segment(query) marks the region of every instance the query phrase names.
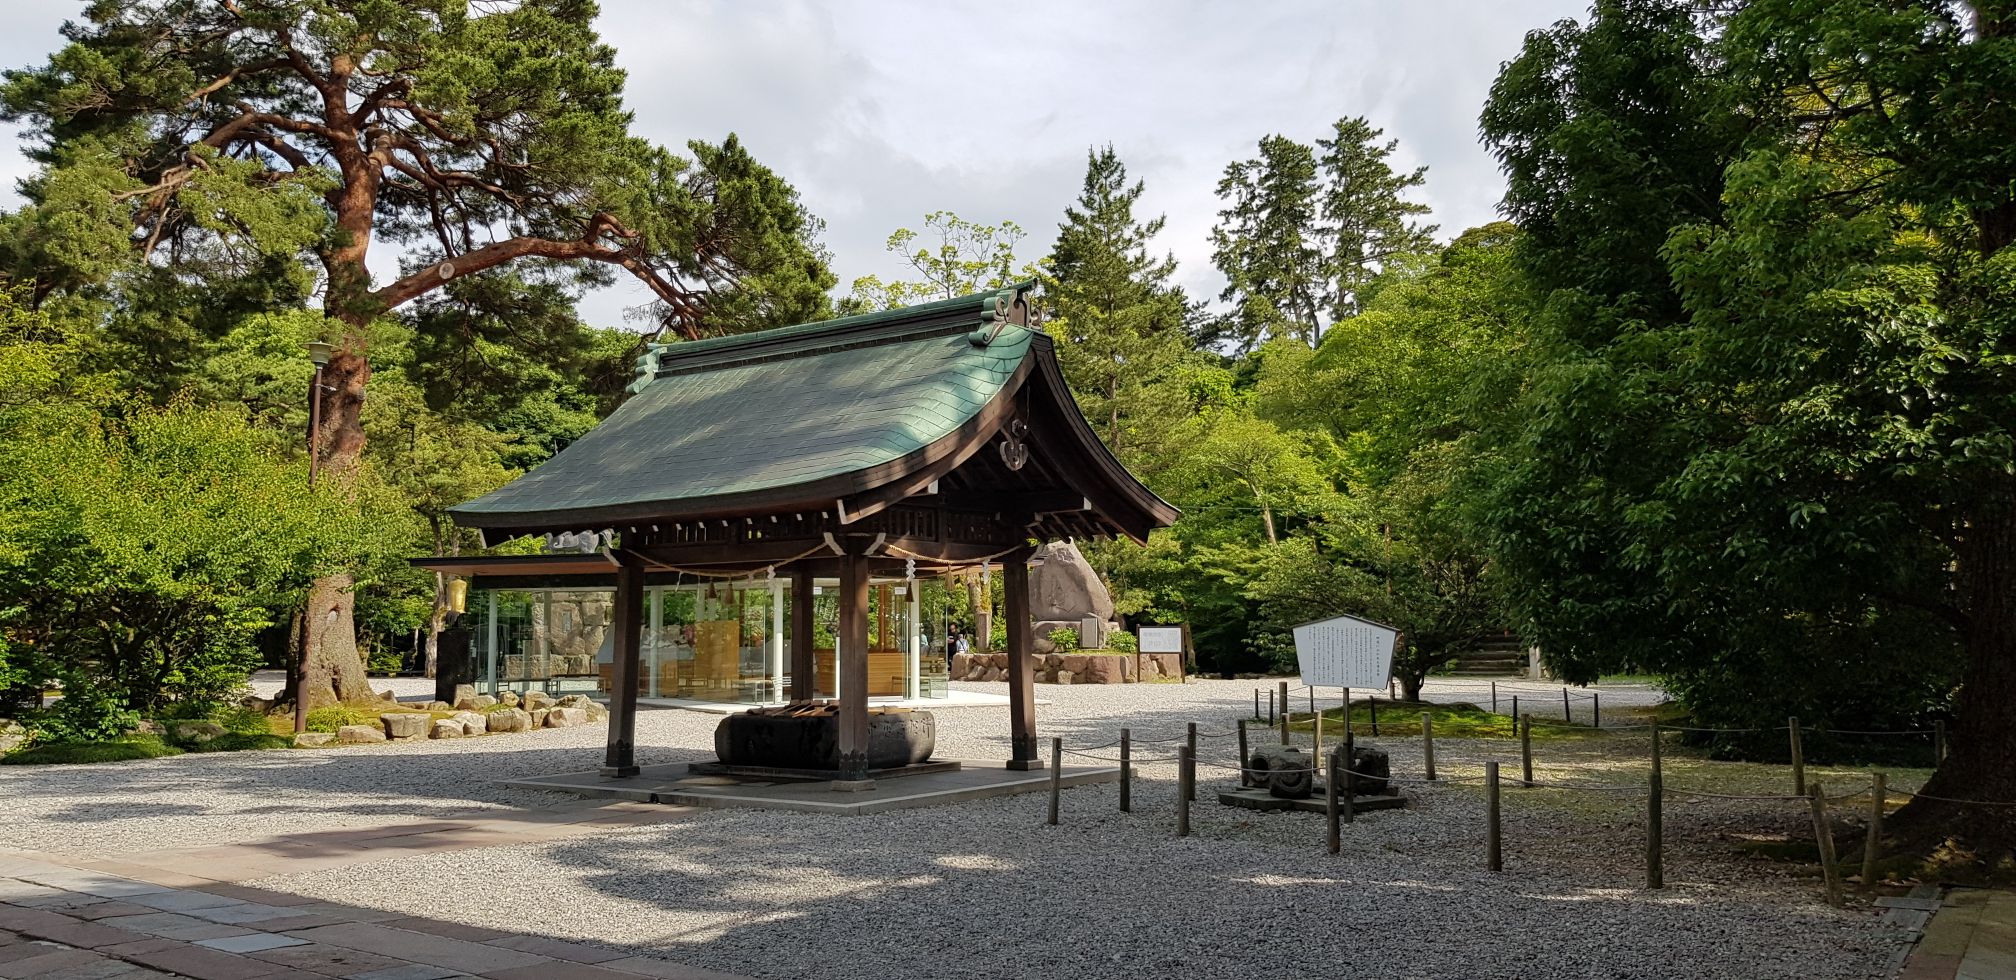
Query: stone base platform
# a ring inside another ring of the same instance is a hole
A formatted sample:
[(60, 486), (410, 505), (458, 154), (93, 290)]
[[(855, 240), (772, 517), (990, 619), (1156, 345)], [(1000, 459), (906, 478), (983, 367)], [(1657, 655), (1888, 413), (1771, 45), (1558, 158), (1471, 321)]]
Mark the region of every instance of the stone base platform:
[[(783, 810), (840, 815), (859, 815), (1047, 791), (1051, 775), (1048, 770), (1015, 771), (1003, 768), (1000, 763), (963, 762), (957, 770), (932, 772), (875, 781), (872, 788), (856, 792), (835, 792), (830, 782), (798, 779), (754, 778), (694, 773), (684, 764), (646, 765), (638, 776), (608, 778), (593, 770), (505, 781), (507, 787), (675, 805)], [(1064, 766), (1059, 781), (1066, 787), (1119, 782), (1118, 767)]]
[[(830, 782), (840, 777), (838, 771), (754, 766), (732, 765), (715, 762), (711, 763), (688, 763), (689, 772), (702, 775), (724, 776), (757, 781), (788, 781), (792, 780)], [(960, 762), (934, 760), (896, 768), (867, 770), (867, 779), (878, 780), (960, 770), (964, 764)]]
[[(1323, 814), (1328, 810), (1322, 784), (1319, 783), (1311, 797), (1304, 799), (1286, 799), (1272, 796), (1265, 788), (1246, 788), (1221, 791), (1219, 797), (1220, 804), (1267, 812), (1293, 811)], [(1404, 795), (1387, 795), (1369, 796), (1361, 795), (1354, 797), (1354, 813), (1406, 808), (1408, 801)]]

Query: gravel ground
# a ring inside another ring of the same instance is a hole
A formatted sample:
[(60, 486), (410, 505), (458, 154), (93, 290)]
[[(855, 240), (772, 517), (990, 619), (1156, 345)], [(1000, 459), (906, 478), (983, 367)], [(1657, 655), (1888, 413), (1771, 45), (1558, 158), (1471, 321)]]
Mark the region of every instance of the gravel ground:
[[(1888, 941), (1866, 906), (1836, 911), (1821, 904), (1815, 883), (1732, 855), (1725, 833), (1793, 829), (1798, 814), (1785, 804), (1736, 801), (1669, 802), (1667, 890), (1642, 891), (1642, 795), (1506, 790), (1506, 872), (1482, 871), (1483, 794), (1473, 783), (1415, 789), (1408, 811), (1369, 814), (1345, 830), (1343, 855), (1325, 854), (1320, 816), (1254, 814), (1210, 802), (1229, 773), (1205, 767), (1192, 839), (1173, 838), (1174, 765), (1157, 761), (1174, 743), (1143, 744), (1133, 814), (1118, 814), (1115, 786), (1068, 790), (1061, 827), (1044, 827), (1042, 795), (850, 819), (755, 811), (690, 811), (677, 821), (538, 844), (414, 856), (258, 882), (330, 900), (647, 950), (689, 964), (761, 977), (1211, 977), (1279, 972), (1284, 949), (1327, 971), (1425, 978), (1875, 977)], [(558, 801), (495, 787), (495, 779), (587, 767), (599, 759), (600, 726), (527, 735), (321, 751), (189, 756), (116, 766), (0, 769), (0, 842), (17, 847), (102, 853), (264, 838), (274, 834)], [(1125, 724), (1143, 739), (1179, 734), (1187, 720), (1220, 732), (1251, 710), (1250, 680), (1041, 690), (1040, 726), (1075, 746), (1108, 741)], [(717, 718), (664, 709), (639, 714), (643, 762), (701, 759)], [(1006, 755), (1007, 717), (999, 707), (940, 711), (941, 755), (984, 760)], [(1540, 777), (1605, 779), (1603, 741), (1546, 744)], [(1464, 778), (1484, 759), (1516, 760), (1516, 743), (1441, 741), (1437, 758), (1445, 775)], [(1396, 773), (1419, 771), (1418, 742), (1389, 739)], [(1231, 739), (1207, 740), (1204, 759), (1231, 762)]]

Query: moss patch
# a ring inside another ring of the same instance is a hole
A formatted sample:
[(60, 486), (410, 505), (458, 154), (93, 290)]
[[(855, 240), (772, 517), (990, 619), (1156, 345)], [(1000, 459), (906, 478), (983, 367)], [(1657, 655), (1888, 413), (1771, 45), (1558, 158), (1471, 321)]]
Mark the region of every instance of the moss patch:
[(62, 764), (81, 764), (149, 759), (181, 754), (181, 750), (155, 736), (136, 735), (110, 741), (47, 744), (16, 751), (0, 758), (0, 764), (17, 765)]

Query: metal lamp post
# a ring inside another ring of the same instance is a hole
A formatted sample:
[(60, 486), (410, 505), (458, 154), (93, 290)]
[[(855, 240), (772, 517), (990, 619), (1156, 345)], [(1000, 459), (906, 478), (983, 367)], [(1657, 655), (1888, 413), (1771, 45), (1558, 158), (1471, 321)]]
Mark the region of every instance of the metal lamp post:
[[(313, 341), (304, 345), (315, 370), (309, 401), (310, 412), (308, 438), (310, 462), (309, 473), (309, 487), (314, 487), (319, 469), (320, 404), (324, 371), (335, 349), (333, 344), (321, 341)], [(308, 705), (306, 688), (310, 653), (309, 637), (311, 630), (308, 617), (313, 610), (304, 610), (302, 621), (301, 650), (295, 666), (294, 732), (298, 734), (306, 731)]]

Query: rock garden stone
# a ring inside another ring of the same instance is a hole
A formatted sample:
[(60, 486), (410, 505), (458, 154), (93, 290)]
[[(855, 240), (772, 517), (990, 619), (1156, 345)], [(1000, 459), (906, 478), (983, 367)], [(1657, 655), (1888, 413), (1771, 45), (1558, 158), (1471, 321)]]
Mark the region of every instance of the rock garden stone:
[(175, 740), (200, 744), (206, 743), (225, 733), (225, 729), (218, 723), (207, 721), (186, 721), (175, 723), (173, 729)]
[(1258, 771), (1247, 774), (1253, 784), (1267, 788), (1272, 796), (1291, 799), (1309, 798), (1314, 788), (1313, 759), (1295, 746), (1263, 745), (1250, 751), (1248, 769)]
[(459, 711), (446, 720), (458, 723), (462, 726), (466, 735), (478, 735), (485, 734), (488, 730), (488, 718), (481, 713), (472, 711)]
[(1066, 685), (1072, 684), (1076, 682), (1076, 676), (1073, 671), (1060, 669), (1056, 673), (1054, 683)]
[(428, 734), (432, 739), (455, 738), (465, 737), (465, 726), (460, 722), (449, 719), (441, 719), (433, 721)]
[(459, 684), (454, 687), (453, 698), (454, 704), (458, 706), (466, 700), (471, 701), (479, 694), (474, 684)]
[[(1040, 563), (1031, 569), (1029, 576), (1032, 618), (1038, 621), (1056, 621), (1057, 625), (1075, 628), (1088, 615), (1103, 621), (1113, 618), (1114, 607), (1110, 594), (1074, 543), (1059, 542), (1050, 544), (1039, 550)], [(1039, 636), (1047, 635), (1047, 631), (1039, 631)]]
[(519, 732), (528, 730), (531, 726), (531, 717), (524, 709), (514, 708), (505, 708), (487, 713), (486, 718), (487, 732)]
[(163, 736), (167, 735), (167, 728), (159, 722), (150, 720), (144, 720), (135, 725), (133, 734)]
[(0, 754), (12, 751), (26, 741), (27, 734), (25, 728), (11, 719), (0, 718)]
[(293, 735), (293, 744), (297, 747), (318, 747), (327, 746), (336, 740), (336, 734), (323, 732), (302, 732)]
[(554, 698), (542, 691), (533, 690), (525, 693), (521, 700), (521, 704), (527, 711), (552, 707), (555, 703)]
[(556, 707), (545, 712), (544, 726), (554, 728), (574, 727), (587, 723), (587, 713), (585, 709), (573, 707)]
[(397, 702), (397, 695), (394, 689), (389, 688), (380, 693), (380, 699), (388, 701)]
[(573, 708), (585, 708), (594, 703), (593, 699), (584, 694), (576, 694), (565, 695), (555, 702), (554, 707)]
[(387, 740), (382, 726), (358, 725), (348, 725), (340, 727), (336, 735), (336, 740), (343, 744), (366, 744), (383, 742)]
[(584, 709), (587, 719), (590, 723), (605, 721), (609, 718), (609, 711), (605, 706), (591, 701)]
[(534, 729), (545, 727), (545, 723), (550, 709), (539, 708), (528, 711), (531, 720), (529, 727)]
[(520, 706), (521, 700), (518, 694), (512, 691), (506, 691), (498, 698), (498, 703), (514, 707)]
[(396, 739), (419, 738), (428, 733), (429, 716), (424, 714), (399, 712), (381, 714), (380, 720), (388, 737)]

